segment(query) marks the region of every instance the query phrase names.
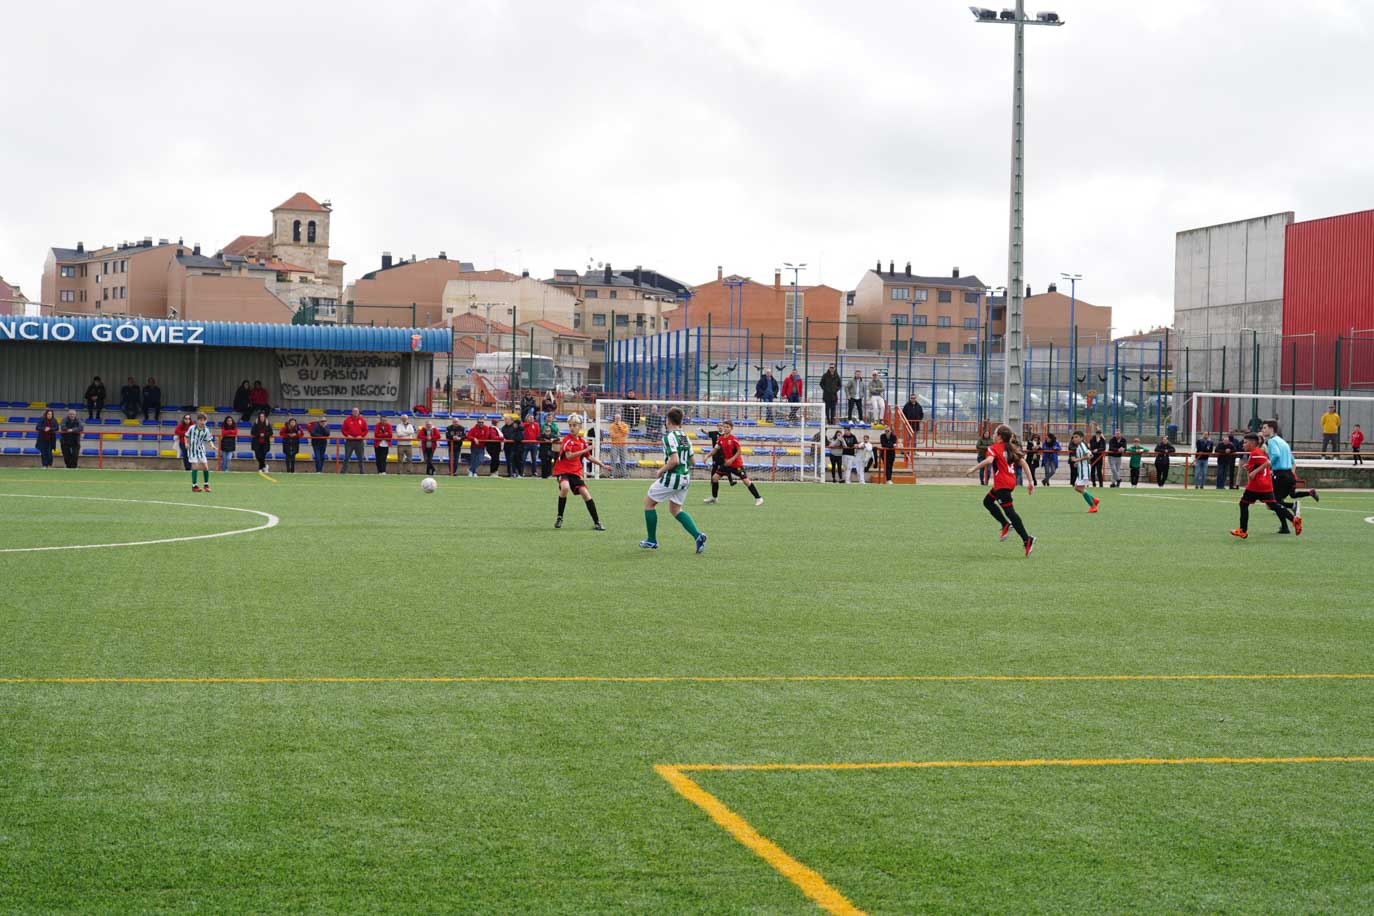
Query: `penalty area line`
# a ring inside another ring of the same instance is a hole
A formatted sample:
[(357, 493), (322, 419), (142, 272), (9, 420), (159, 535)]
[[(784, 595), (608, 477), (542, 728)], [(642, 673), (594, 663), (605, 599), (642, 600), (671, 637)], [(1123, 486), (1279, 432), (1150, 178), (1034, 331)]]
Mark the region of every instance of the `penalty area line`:
[(465, 684), (752, 684), (847, 683), (899, 684), (908, 683), (1028, 683), (1302, 681), (1374, 681), (1374, 673), (1334, 673), (1036, 675), (675, 675), (655, 676), (573, 675), (295, 676), (0, 676), (0, 684), (98, 685), (109, 684), (189, 685)]

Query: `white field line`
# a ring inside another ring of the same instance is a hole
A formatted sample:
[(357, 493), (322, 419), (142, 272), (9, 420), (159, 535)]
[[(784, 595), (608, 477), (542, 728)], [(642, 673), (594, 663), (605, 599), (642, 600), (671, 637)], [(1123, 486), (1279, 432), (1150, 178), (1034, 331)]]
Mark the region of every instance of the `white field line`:
[[(1175, 500), (1193, 503), (1209, 503), (1227, 505), (1236, 505), (1239, 500), (1220, 500), (1212, 498), (1202, 499), (1190, 497), (1142, 493), (1126, 493), (1117, 495), (1130, 497)], [(1312, 511), (1332, 511), (1358, 514), (1364, 510), (1315, 505), (1309, 500), (1303, 500), (1303, 512)], [(1369, 521), (1373, 516), (1364, 520)]]
[(279, 524), (279, 518), (273, 514), (257, 510), (206, 504), (120, 498), (7, 493), (0, 493), (0, 498), (18, 498), (95, 501), (144, 504), (213, 509), (253, 514), (266, 519), (263, 523), (254, 527), (200, 535), (127, 542), (11, 548), (0, 548), (0, 553), (37, 552), (140, 546), (201, 540), (233, 536), (273, 528)]

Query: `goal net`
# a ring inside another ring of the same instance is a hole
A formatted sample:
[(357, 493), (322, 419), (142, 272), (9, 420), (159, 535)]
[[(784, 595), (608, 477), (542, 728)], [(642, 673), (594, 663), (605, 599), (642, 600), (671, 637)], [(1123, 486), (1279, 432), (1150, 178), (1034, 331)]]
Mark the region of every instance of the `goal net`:
[[(664, 462), (662, 443), (667, 411), (676, 406), (684, 411), (683, 430), (691, 437), (695, 459), (692, 472), (698, 479), (710, 475), (711, 433), (716, 432), (721, 421), (732, 421), (749, 477), (761, 481), (820, 481), (824, 404), (811, 402), (688, 401), (665, 399), (601, 399), (596, 402), (594, 419), (589, 425), (594, 433), (594, 455), (614, 468), (612, 472), (596, 469), (592, 472), (601, 477), (652, 478)], [(619, 418), (624, 428), (612, 426)]]
[[(1350, 438), (1357, 424), (1367, 437), (1374, 421), (1374, 396), (1360, 395), (1215, 392), (1193, 394), (1188, 412), (1188, 440), (1184, 445), (1191, 449), (1204, 432), (1215, 437), (1218, 433), (1257, 430), (1260, 423), (1274, 418), (1279, 421), (1281, 434), (1291, 445), (1298, 460), (1316, 457), (1323, 447), (1322, 415), (1335, 403), (1340, 420), (1335, 447), (1338, 458), (1351, 461)], [(1328, 440), (1328, 458), (1332, 447)], [(1367, 453), (1374, 447), (1363, 449)]]

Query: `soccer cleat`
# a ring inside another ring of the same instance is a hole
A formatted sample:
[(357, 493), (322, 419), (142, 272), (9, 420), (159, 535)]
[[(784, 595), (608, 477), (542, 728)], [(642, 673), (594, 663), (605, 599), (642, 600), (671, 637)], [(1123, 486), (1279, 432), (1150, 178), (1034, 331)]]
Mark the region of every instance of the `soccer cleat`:
[(1248, 538), (1248, 532), (1238, 528), (1231, 530), (1230, 534), (1241, 539), (1244, 539)]
[(703, 504), (714, 504), (718, 501), (716, 497), (708, 497), (703, 499)]
[(1009, 524), (1002, 525), (1000, 534), (999, 541), (1005, 541), (1009, 534), (1011, 527)]
[(764, 503), (763, 497), (758, 497), (755, 501), (755, 506), (758, 507), (762, 506)]
[(198, 493), (202, 491), (200, 485), (193, 485), (192, 492)]
[(1293, 530), (1295, 536), (1299, 536), (1302, 534), (1303, 526), (1301, 517), (1295, 517), (1293, 521)]
[(696, 553), (700, 554), (704, 552), (706, 545), (707, 537), (705, 533), (700, 533), (695, 540)]
[(639, 545), (642, 549), (657, 550), (659, 546), (656, 541), (644, 540), (640, 540)]
[(1318, 493), (1315, 489), (1310, 489), (1309, 494), (1310, 498), (1315, 502), (1319, 502), (1320, 501)]
[(1034, 536), (1032, 536), (1027, 538), (1024, 544), (1024, 552), (1026, 557), (1030, 556), (1034, 548), (1036, 540)]
[(202, 492), (211, 492), (211, 488), (209, 484), (205, 484), (202, 489)]
[(592, 530), (599, 531), (606, 531), (605, 527), (599, 522), (595, 522)]
[(554, 525), (555, 529), (561, 529), (563, 522), (563, 516), (557, 516), (556, 520)]
[(1099, 505), (1096, 499), (1087, 511), (1088, 514), (1095, 514), (1099, 512)]

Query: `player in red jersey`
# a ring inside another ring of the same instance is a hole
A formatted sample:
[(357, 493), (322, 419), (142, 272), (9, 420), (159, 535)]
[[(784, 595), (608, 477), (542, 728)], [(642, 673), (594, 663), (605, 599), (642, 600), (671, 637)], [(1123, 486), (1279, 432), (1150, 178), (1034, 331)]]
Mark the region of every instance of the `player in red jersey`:
[(993, 435), (997, 440), (989, 447), (987, 457), (966, 472), (966, 476), (976, 473), (980, 468), (991, 465), (993, 470), (992, 489), (984, 496), (983, 505), (1001, 526), (1000, 540), (1005, 540), (1013, 527), (1023, 542), (1025, 556), (1029, 556), (1034, 548), (1035, 538), (1028, 534), (1020, 517), (1013, 507), (1012, 494), (1016, 486), (1015, 466), (1019, 466), (1024, 474), (1028, 496), (1035, 490), (1034, 477), (1025, 459), (1025, 452), (1007, 425), (999, 425)]
[(727, 479), (732, 487), (736, 478), (743, 482), (755, 500), (755, 506), (763, 506), (763, 500), (744, 467), (741, 447), (738, 440), (733, 434), (733, 422), (726, 419), (719, 422), (719, 432), (711, 437), (713, 441), (713, 447), (709, 456), (712, 461), (711, 488), (711, 496), (703, 500), (706, 504), (715, 504), (718, 500), (719, 484), (722, 479)]
[(1249, 460), (1247, 465), (1248, 479), (1240, 501), (1240, 526), (1229, 533), (1243, 540), (1248, 537), (1249, 506), (1256, 502), (1263, 502), (1283, 520), (1285, 526), (1291, 520), (1295, 535), (1302, 535), (1302, 519), (1296, 516), (1275, 498), (1273, 473), (1267, 453), (1258, 434), (1248, 433), (1243, 438), (1244, 447), (1249, 454)]
[(558, 512), (554, 527), (561, 528), (568, 494), (573, 493), (581, 496), (594, 523), (594, 530), (605, 531), (600, 521), (595, 504), (582, 477), (584, 459), (610, 472), (611, 466), (592, 457), (591, 448), (582, 436), (582, 417), (575, 413), (568, 418), (569, 430), (553, 448), (557, 456), (552, 469), (559, 486)]

